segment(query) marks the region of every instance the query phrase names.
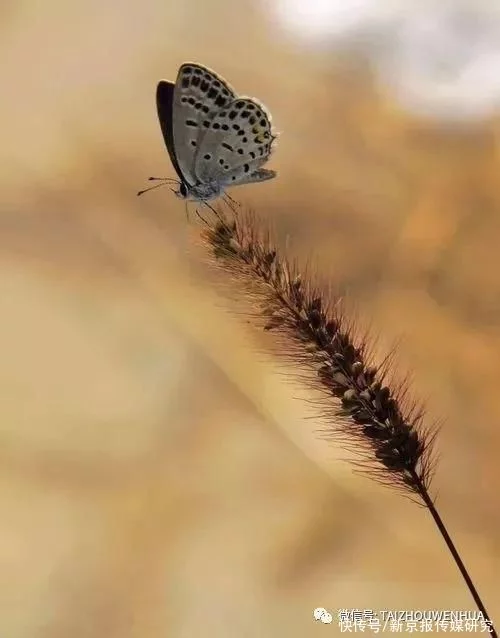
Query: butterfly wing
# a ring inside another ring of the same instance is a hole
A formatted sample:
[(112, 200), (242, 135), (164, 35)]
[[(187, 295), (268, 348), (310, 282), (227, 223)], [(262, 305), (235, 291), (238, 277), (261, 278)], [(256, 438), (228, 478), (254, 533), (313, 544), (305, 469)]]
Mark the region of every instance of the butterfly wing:
[[(175, 156), (174, 168), (182, 176), (182, 180), (193, 186), (197, 181), (194, 169), (194, 160), (202, 131), (206, 130), (215, 113), (235, 99), (235, 93), (225, 80), (209, 69), (201, 65), (193, 63), (184, 63), (179, 70), (173, 93), (171, 116), (171, 130), (172, 134), (170, 139), (173, 140), (171, 157)], [(164, 137), (168, 147), (165, 132)]]
[(232, 185), (240, 185), (264, 181), (272, 179), (278, 175), (276, 171), (268, 169), (251, 167), (248, 172), (244, 170), (244, 167), (239, 167), (232, 171), (231, 170), (227, 176), (227, 181), (224, 185), (228, 187)]
[(182, 173), (178, 163), (174, 148), (173, 127), (173, 121), (172, 116), (174, 93), (175, 86), (173, 83), (163, 80), (158, 83), (156, 94), (156, 99), (157, 111), (161, 129), (166, 147), (170, 157), (173, 166), (181, 182), (186, 181)]
[[(276, 137), (272, 130), (271, 117), (263, 105), (253, 98), (237, 98), (214, 114), (199, 142), (195, 157), (194, 171), (198, 181), (205, 184), (214, 181), (222, 185), (234, 185), (251, 181), (260, 181), (259, 176), (268, 173), (259, 173), (258, 169), (267, 162), (273, 150), (273, 143)], [(248, 179), (252, 174), (256, 174), (255, 179)], [(269, 175), (264, 179), (271, 179)]]

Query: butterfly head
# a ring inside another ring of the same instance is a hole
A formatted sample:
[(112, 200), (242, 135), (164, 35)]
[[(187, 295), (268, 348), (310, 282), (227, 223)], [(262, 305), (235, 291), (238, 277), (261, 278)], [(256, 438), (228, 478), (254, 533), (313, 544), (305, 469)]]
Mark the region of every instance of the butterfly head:
[(208, 201), (216, 198), (222, 195), (224, 189), (216, 180), (208, 183), (198, 183), (191, 186), (191, 185), (181, 180), (178, 191), (175, 191), (176, 196), (182, 199), (192, 201)]
[(178, 191), (174, 191), (176, 196), (180, 198), (181, 199), (188, 199), (189, 190), (187, 184), (181, 181), (179, 187)]

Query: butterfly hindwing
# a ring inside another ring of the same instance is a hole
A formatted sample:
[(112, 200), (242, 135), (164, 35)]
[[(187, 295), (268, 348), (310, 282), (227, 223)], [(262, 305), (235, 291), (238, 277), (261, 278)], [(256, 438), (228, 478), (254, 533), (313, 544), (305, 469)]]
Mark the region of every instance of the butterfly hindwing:
[(172, 110), (172, 130), (173, 146), (177, 164), (184, 182), (192, 185), (197, 182), (196, 175), (194, 171), (194, 160), (200, 137), (209, 124), (214, 114), (235, 98), (235, 94), (233, 90), (225, 81), (212, 71), (207, 68), (195, 63), (184, 63), (179, 70), (174, 88)]
[(271, 117), (261, 103), (251, 98), (241, 97), (235, 99), (215, 113), (199, 142), (195, 155), (194, 173), (198, 181), (202, 183), (216, 181), (222, 184), (238, 183), (238, 176), (245, 177), (257, 169), (268, 160), (276, 137), (272, 130)]
[[(276, 171), (268, 169), (260, 168), (247, 164), (228, 172), (223, 183), (224, 187), (229, 187), (233, 185), (240, 185), (264, 181), (272, 179), (278, 175)], [(249, 166), (248, 170), (246, 170), (246, 166)]]

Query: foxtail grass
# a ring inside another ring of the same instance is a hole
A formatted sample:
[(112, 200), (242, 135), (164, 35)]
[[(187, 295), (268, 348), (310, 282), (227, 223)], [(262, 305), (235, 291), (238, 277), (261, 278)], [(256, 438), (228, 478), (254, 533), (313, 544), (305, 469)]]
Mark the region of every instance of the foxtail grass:
[(323, 292), (310, 273), (304, 272), (276, 249), (269, 232), (254, 215), (245, 212), (232, 200), (203, 217), (202, 242), (210, 254), (210, 260), (224, 278), (250, 301), (248, 312), (262, 327), (287, 345), (274, 350), (290, 363), (302, 380), (304, 371), (313, 388), (321, 392), (320, 409), (325, 436), (356, 453), (355, 466), (378, 482), (397, 490), (428, 510), (445, 542), (492, 636), (497, 638), (497, 633), (474, 584), (442, 520), (430, 492), (430, 485), (435, 463), (433, 448), (437, 427), (424, 425), (424, 406), (409, 400), (406, 386), (393, 382), (390, 377), (391, 357), (378, 364), (369, 349), (367, 338), (359, 335), (344, 313), (341, 299)]

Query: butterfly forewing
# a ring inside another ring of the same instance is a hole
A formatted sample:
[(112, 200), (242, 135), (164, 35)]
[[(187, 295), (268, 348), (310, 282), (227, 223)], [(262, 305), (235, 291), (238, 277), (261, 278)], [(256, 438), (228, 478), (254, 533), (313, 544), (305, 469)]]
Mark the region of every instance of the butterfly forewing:
[(239, 183), (238, 176), (245, 177), (255, 171), (269, 159), (275, 137), (272, 131), (271, 119), (264, 106), (254, 99), (241, 97), (234, 100), (217, 111), (214, 115), (200, 140), (196, 151), (194, 172), (199, 182), (217, 181), (222, 184)]
[(194, 166), (195, 156), (201, 136), (208, 127), (214, 114), (235, 98), (235, 94), (232, 88), (221, 78), (212, 71), (200, 65), (192, 63), (185, 63), (180, 67), (174, 88), (172, 111), (172, 125), (174, 148), (177, 164), (182, 176), (182, 180), (193, 186), (197, 181)]
[(181, 182), (185, 181), (177, 160), (174, 144), (173, 131), (173, 121), (172, 116), (174, 93), (175, 86), (173, 83), (163, 80), (158, 83), (156, 94), (157, 111), (161, 129), (166, 146), (173, 166)]

